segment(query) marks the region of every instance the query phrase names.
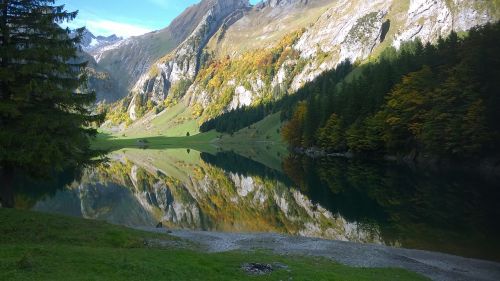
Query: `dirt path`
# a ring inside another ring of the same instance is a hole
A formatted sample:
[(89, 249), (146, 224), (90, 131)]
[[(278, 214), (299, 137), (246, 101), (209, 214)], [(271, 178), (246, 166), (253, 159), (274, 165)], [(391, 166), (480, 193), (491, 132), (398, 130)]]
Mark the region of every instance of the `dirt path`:
[[(239, 233), (227, 233), (179, 230), (172, 230), (172, 235), (200, 244), (207, 252), (220, 252), (236, 250), (247, 250), (264, 249), (279, 254), (286, 254), (316, 256), (326, 257), (347, 265), (362, 267), (401, 267), (424, 275), (434, 280), (454, 281), (463, 280), (471, 280), (478, 281), (487, 280), (496, 281), (500, 280), (500, 263), (466, 258), (440, 253), (426, 251), (395, 248), (378, 245), (329, 240), (264, 233), (253, 233), (249, 234)], [(156, 232), (165, 232), (165, 229), (147, 228), (140, 229)]]

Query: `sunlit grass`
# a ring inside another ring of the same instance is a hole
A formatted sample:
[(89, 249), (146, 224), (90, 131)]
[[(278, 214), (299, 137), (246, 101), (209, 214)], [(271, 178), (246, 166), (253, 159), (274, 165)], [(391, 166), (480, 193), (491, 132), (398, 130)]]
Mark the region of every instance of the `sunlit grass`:
[[(195, 246), (167, 235), (143, 232), (112, 225), (102, 222), (16, 210), (0, 209), (0, 280), (179, 280), (400, 280), (427, 280), (417, 274), (401, 269), (375, 268), (352, 268), (321, 258), (311, 258), (275, 255), (263, 252), (232, 252), (211, 254), (195, 250)], [(240, 269), (241, 264), (248, 262), (272, 263), (279, 262), (287, 265), (288, 269), (278, 269), (268, 275), (260, 276), (250, 276)], [(144, 241), (167, 241), (166, 246), (156, 247)]]
[[(281, 166), (282, 158), (288, 154), (287, 149), (280, 136), (281, 124), (279, 113), (275, 113), (254, 124), (239, 131), (231, 135), (220, 133), (213, 131), (191, 135), (189, 137), (184, 135), (175, 137), (150, 133), (143, 131), (130, 129), (123, 133), (113, 134), (101, 132), (93, 142), (92, 148), (111, 152), (122, 150), (139, 150), (135, 154), (140, 155), (142, 151), (149, 155), (155, 155), (164, 150), (181, 149), (189, 149), (214, 154), (220, 151), (231, 151), (261, 163), (276, 170), (281, 170)], [(183, 112), (181, 106), (172, 112), (168, 112), (151, 121), (157, 127), (167, 123)], [(182, 127), (177, 130), (184, 130)]]

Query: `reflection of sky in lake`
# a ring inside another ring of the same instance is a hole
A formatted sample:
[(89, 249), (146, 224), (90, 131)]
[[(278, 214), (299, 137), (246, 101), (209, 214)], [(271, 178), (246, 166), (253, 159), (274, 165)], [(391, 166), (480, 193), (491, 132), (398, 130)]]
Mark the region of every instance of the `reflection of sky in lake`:
[(32, 209), (107, 221), (130, 226), (152, 226), (161, 221), (168, 227), (177, 228), (238, 232), (274, 232), (305, 236), (435, 250), (471, 256), (498, 258), (498, 244), (494, 238), (498, 231), (488, 223), (500, 217), (492, 200), (499, 197), (490, 191), (491, 185), (475, 178), (459, 177), (442, 174), (438, 178), (431, 173), (413, 171), (405, 167), (391, 166), (384, 163), (367, 163), (342, 159), (318, 160), (295, 157), (285, 159), (282, 171), (271, 169), (255, 161), (230, 153), (214, 155), (182, 150), (155, 151), (151, 150), (130, 150), (116, 155), (108, 165), (84, 172), (82, 179), (57, 192), (54, 196), (38, 201)]

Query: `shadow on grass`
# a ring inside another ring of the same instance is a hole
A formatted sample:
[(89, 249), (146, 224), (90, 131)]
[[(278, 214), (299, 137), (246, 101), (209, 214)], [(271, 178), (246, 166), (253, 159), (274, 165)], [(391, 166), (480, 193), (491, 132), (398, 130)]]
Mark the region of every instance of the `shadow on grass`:
[(156, 150), (167, 149), (192, 149), (204, 152), (213, 153), (217, 151), (217, 147), (208, 136), (201, 136), (197, 135), (188, 137), (168, 137), (164, 136), (144, 137), (130, 138), (113, 136), (113, 135), (106, 133), (100, 133), (93, 142), (93, 149), (102, 150), (107, 152), (111, 152), (126, 148), (137, 149), (152, 149)]
[(254, 160), (279, 171), (281, 170), (282, 157), (288, 154), (285, 151), (281, 152), (276, 145), (271, 145), (270, 142), (240, 141), (235, 143), (223, 141), (216, 141), (220, 134), (213, 132), (209, 132), (191, 136), (173, 137), (162, 136), (142, 137), (122, 137), (106, 133), (99, 133), (92, 145), (93, 149), (100, 150), (108, 153), (124, 149), (164, 150), (169, 149), (190, 149), (215, 155), (220, 152), (227, 151), (231, 151), (244, 157)]

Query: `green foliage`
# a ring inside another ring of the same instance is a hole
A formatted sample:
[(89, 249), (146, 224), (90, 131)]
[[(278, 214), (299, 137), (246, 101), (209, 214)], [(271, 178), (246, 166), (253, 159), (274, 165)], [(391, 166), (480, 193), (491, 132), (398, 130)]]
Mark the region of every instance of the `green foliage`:
[(54, 6), (54, 1), (42, 0), (32, 1), (2, 1), (0, 17), (1, 36), (0, 46), (0, 165), (5, 171), (16, 169), (22, 170), (34, 176), (46, 176), (54, 170), (62, 170), (67, 167), (81, 165), (87, 162), (90, 156), (95, 155), (94, 151), (90, 150), (90, 138), (96, 134), (96, 130), (90, 127), (93, 123), (102, 121), (102, 115), (92, 116), (90, 107), (95, 100), (95, 94), (87, 91), (85, 87), (87, 76), (83, 73), (86, 63), (77, 62), (77, 45), (80, 41), (82, 29), (78, 30), (80, 35), (73, 38), (69, 38), (69, 30), (61, 28), (58, 24), (75, 18), (77, 12), (66, 12), (63, 6)]
[(345, 140), (349, 149), (355, 152), (366, 152), (377, 151), (384, 148), (384, 145), (382, 137), (384, 122), (381, 115), (376, 115), (368, 118), (363, 121), (358, 121), (353, 124), (349, 127), (345, 133)]
[(424, 66), (420, 71), (414, 72), (404, 77), (402, 82), (396, 85), (387, 98), (387, 103), (385, 104), (383, 114), (388, 126), (385, 132), (385, 139), (389, 150), (403, 150), (407, 147), (410, 150), (416, 146), (417, 142), (416, 136), (421, 133), (424, 120), (425, 111), (429, 104), (429, 97), (434, 86), (431, 84), (435, 83), (434, 74), (428, 66)]
[(361, 66), (349, 78), (338, 84), (333, 72), (320, 77), (302, 89), (308, 97), (307, 107), (303, 109), (303, 104), (296, 105), (295, 112), (309, 112), (301, 120), (297, 114), (283, 114), (283, 118), (290, 118), (291, 126), (301, 131), (301, 142), (296, 134), (284, 134), (285, 139), (291, 146), (310, 146), (317, 145), (327, 150), (351, 150), (357, 152), (367, 152), (405, 154), (412, 152), (455, 158), (479, 157), (491, 152), (498, 153), (498, 147), (494, 144), (500, 142), (500, 110), (500, 95), (498, 95), (500, 71), (500, 59), (496, 47), (500, 41), (500, 23), (475, 28), (470, 31), (468, 37), (459, 38), (455, 32), (445, 39), (440, 39), (435, 46), (428, 44), (424, 46), (418, 41), (404, 43), (399, 50), (391, 48), (384, 51), (377, 62)]
[[(287, 60), (298, 60), (302, 62), (297, 51), (293, 50), (291, 47), (305, 30), (300, 30), (288, 34), (282, 38), (280, 42), (271, 48), (260, 49), (248, 52), (236, 58), (227, 57), (219, 60), (213, 61), (200, 70), (196, 79), (197, 84), (210, 95), (215, 97), (213, 101), (203, 113), (203, 122), (219, 116), (231, 101), (228, 97), (231, 96), (228, 91), (234, 92), (235, 87), (240, 85), (249, 90), (253, 90), (252, 82), (260, 80), (263, 84), (262, 92), (267, 93), (262, 97), (262, 101), (268, 101), (275, 100), (282, 97), (285, 93), (278, 91), (278, 96), (273, 96), (273, 91), (271, 83), (275, 75)], [(287, 67), (292, 73), (296, 67), (303, 67), (302, 63)], [(286, 90), (292, 81), (287, 81), (283, 86)]]
[(155, 77), (159, 75), (160, 73), (160, 71), (157, 64), (153, 64), (149, 70), (148, 75), (150, 77)]
[(182, 79), (178, 81), (171, 87), (171, 88), (169, 92), (169, 97), (170, 97), (177, 100), (183, 97), (188, 90), (192, 83), (192, 81), (187, 79)]
[(125, 98), (113, 104), (106, 106), (106, 117), (105, 119), (110, 121), (114, 125), (118, 125), (124, 123), (128, 126), (133, 122), (130, 118), (128, 111), (127, 112), (129, 101), (130, 103), (130, 98)]
[(318, 140), (318, 145), (325, 148), (329, 150), (337, 151), (341, 151), (345, 150), (345, 142), (344, 131), (342, 127), (342, 120), (338, 116), (338, 115), (334, 113), (329, 118), (325, 126), (319, 129), (317, 138)]
[[(136, 118), (140, 118), (144, 116), (146, 113), (148, 109), (147, 106), (147, 101), (145, 106), (144, 104), (144, 100), (146, 98), (142, 95), (136, 95), (135, 99), (133, 99), (135, 107), (135, 110)], [(148, 102), (150, 102), (149, 99)]]
[(281, 134), (286, 141), (293, 147), (299, 147), (303, 145), (302, 137), (303, 133), (303, 126), (302, 122), (305, 118), (308, 109), (306, 103), (302, 102), (298, 104), (298, 105), (292, 117), (289, 122), (284, 125), (282, 129)]
[(349, 42), (359, 42), (362, 44), (366, 44), (369, 39), (367, 34), (366, 33), (366, 29), (371, 27), (375, 25), (377, 20), (377, 17), (378, 13), (376, 12), (372, 12), (368, 14), (367, 14), (356, 21), (356, 23), (349, 32), (346, 39)]
[[(317, 91), (316, 85), (308, 84), (293, 95), (286, 95), (278, 100), (264, 101), (255, 106), (247, 107), (242, 107), (222, 114), (210, 120), (204, 122), (200, 127), (200, 132), (207, 132), (214, 129), (220, 132), (224, 132), (231, 133), (246, 127), (263, 119), (270, 114), (279, 113), (281, 114), (282, 119), (290, 118), (293, 113), (293, 107), (298, 103), (304, 100), (309, 96), (311, 91)], [(327, 77), (330, 82), (335, 84), (344, 78), (352, 69), (351, 63), (347, 61), (342, 63), (335, 69), (324, 73), (319, 77)], [(326, 88), (330, 84), (324, 84), (322, 91), (331, 90)], [(321, 113), (318, 118), (325, 119), (327, 118)], [(320, 100), (324, 106), (330, 104)], [(308, 131), (309, 135), (314, 131)]]

